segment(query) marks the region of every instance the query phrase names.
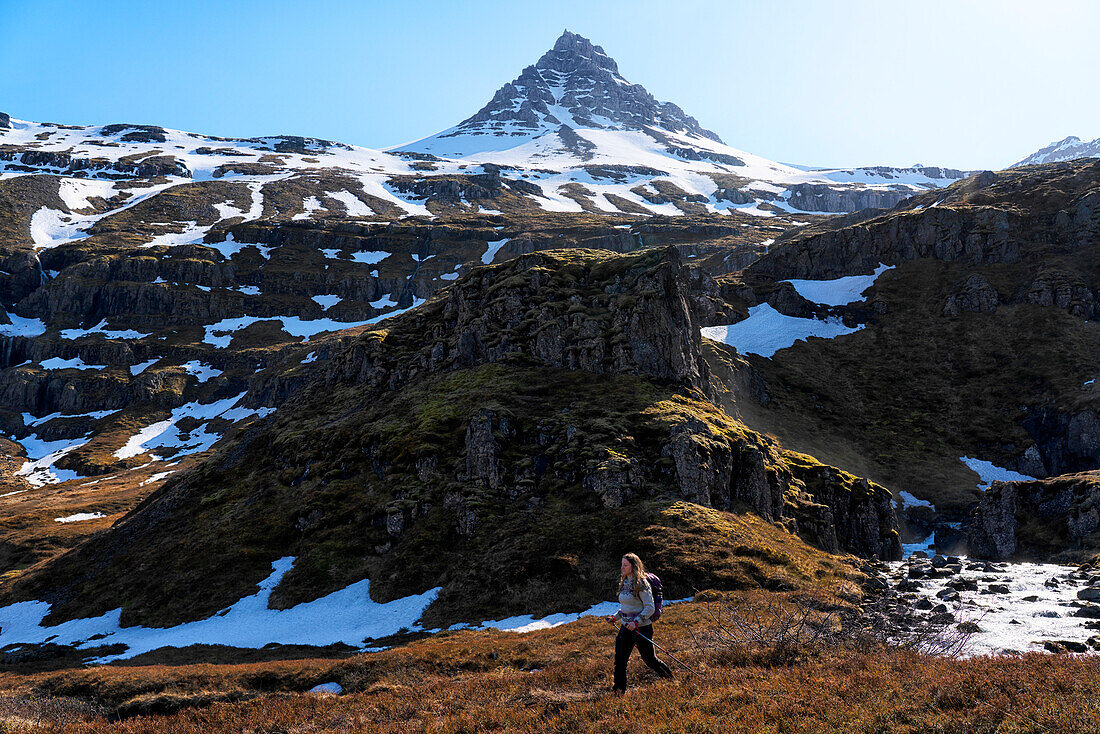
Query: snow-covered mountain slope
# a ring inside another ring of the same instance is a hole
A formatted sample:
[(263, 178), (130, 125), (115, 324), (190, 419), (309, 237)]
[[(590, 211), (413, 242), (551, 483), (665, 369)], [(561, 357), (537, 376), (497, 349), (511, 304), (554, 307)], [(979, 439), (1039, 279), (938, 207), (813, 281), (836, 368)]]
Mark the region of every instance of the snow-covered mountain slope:
[[(351, 216), (434, 216), (454, 207), (468, 212), (501, 210), (477, 177), (489, 173), (491, 188), (508, 193), (505, 209), (677, 216), (686, 213), (718, 213), (768, 217), (781, 212), (845, 212), (870, 207), (890, 207), (914, 192), (945, 186), (966, 175), (963, 171), (915, 166), (910, 168), (809, 169), (778, 163), (729, 146), (676, 105), (655, 100), (641, 85), (631, 84), (620, 75), (615, 61), (583, 37), (565, 32), (550, 51), (506, 85), (478, 113), (447, 131), (385, 152), (307, 137), (222, 138), (146, 125), (75, 126), (4, 119), (0, 125), (0, 178), (41, 173), (105, 181), (149, 178), (162, 188), (189, 182), (236, 181), (248, 185), (261, 215), (312, 220), (342, 213)], [(95, 187), (94, 195), (118, 207), (135, 203), (134, 186)], [(56, 243), (70, 222), (45, 218), (39, 225), (43, 238)], [(267, 189), (294, 191), (273, 207), (262, 202)], [(91, 187), (78, 183), (69, 187), (77, 200)], [(142, 186), (142, 196), (154, 191)]]
[(1069, 136), (1061, 140), (1053, 142), (1014, 164), (1010, 167), (1059, 162), (1081, 158), (1100, 157), (1100, 138), (1089, 141), (1083, 141), (1075, 136)]
[[(964, 171), (916, 166), (905, 169), (885, 167), (811, 170), (775, 162), (729, 146), (674, 104), (655, 100), (641, 85), (628, 83), (619, 73), (616, 62), (588, 40), (567, 30), (550, 50), (512, 82), (503, 86), (481, 110), (456, 126), (393, 150), (451, 160), (540, 169), (537, 183), (545, 189), (575, 183), (600, 193), (629, 196), (645, 179), (666, 178), (691, 195), (704, 198), (709, 210), (757, 207), (836, 212), (875, 206), (890, 206), (915, 191), (944, 186), (966, 175)], [(628, 167), (631, 180), (611, 192), (605, 177), (598, 174), (609, 166)]]

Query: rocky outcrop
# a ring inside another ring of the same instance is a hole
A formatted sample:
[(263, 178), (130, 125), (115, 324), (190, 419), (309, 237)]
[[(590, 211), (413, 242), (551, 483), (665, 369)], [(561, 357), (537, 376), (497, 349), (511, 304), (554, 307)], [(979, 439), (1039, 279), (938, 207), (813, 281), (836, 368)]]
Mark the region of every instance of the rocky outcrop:
[(948, 297), (943, 308), (943, 316), (956, 316), (962, 311), (989, 313), (995, 312), (999, 302), (997, 290), (982, 276), (978, 274), (971, 274), (965, 281), (957, 293)]
[(108, 177), (121, 178), (137, 177), (142, 178), (153, 178), (159, 176), (177, 176), (191, 178), (191, 172), (182, 162), (170, 155), (162, 155), (147, 157), (137, 162), (111, 161), (106, 159), (81, 157), (61, 152), (31, 150), (22, 152), (15, 150), (0, 150), (0, 160), (15, 162), (26, 167), (28, 171), (40, 171), (71, 175), (94, 173)]
[(459, 176), (403, 177), (394, 177), (390, 179), (391, 185), (398, 191), (426, 199), (452, 204), (456, 204), (462, 201), (483, 201), (495, 199), (505, 190), (498, 168), (489, 172)]
[(686, 420), (672, 430), (662, 449), (662, 456), (673, 459), (679, 495), (690, 502), (724, 510), (747, 506), (766, 519), (783, 524), (809, 542), (828, 552), (848, 552), (863, 556), (891, 560), (901, 558), (901, 544), (890, 492), (879, 486), (801, 455), (782, 451), (761, 437), (748, 432), (732, 436), (719, 433), (701, 420)]
[(103, 126), (100, 130), (100, 135), (111, 137), (123, 133), (120, 137), (121, 142), (163, 143), (167, 142), (167, 135), (165, 130), (159, 126), (121, 123)]
[[(808, 231), (775, 248), (749, 268), (750, 272), (779, 279), (790, 278), (825, 279), (872, 271), (879, 263), (894, 264), (923, 257), (975, 265), (1021, 264), (1023, 248), (1033, 257), (1045, 245), (1044, 257), (1089, 248), (1100, 233), (1100, 194), (1094, 187), (1100, 172), (1100, 161), (1082, 161), (994, 173), (986, 171), (951, 185), (948, 189), (916, 195), (895, 210), (872, 218), (823, 231)], [(1041, 271), (1033, 288), (1025, 288), (1018, 301), (1064, 303), (1066, 308), (1088, 308), (1091, 300), (1077, 288), (1081, 282), (1056, 271)]]
[(11, 129), (10, 117), (8, 114), (0, 112), (0, 129)]
[(498, 419), (495, 413), (489, 410), (482, 410), (470, 420), (466, 433), (466, 479), (483, 485), (494, 490), (500, 487), (500, 472), (497, 456), (498, 446), (494, 433), (494, 422), (500, 430), (507, 432), (507, 419)]
[(774, 248), (766, 256), (749, 267), (748, 271), (780, 279), (793, 278), (828, 279), (872, 271), (881, 263), (890, 264), (926, 257), (975, 265), (1019, 262), (1020, 244), (1017, 238), (1018, 225), (1009, 212), (999, 208), (975, 206), (965, 211), (944, 208), (925, 210), (916, 215), (879, 218), (860, 225), (823, 233), (784, 247)]
[(866, 188), (835, 187), (823, 184), (796, 184), (789, 187), (790, 196), (787, 203), (794, 208), (805, 211), (838, 213), (854, 211), (867, 208), (889, 209), (912, 194), (912, 190), (886, 190)]
[(1093, 291), (1080, 273), (1064, 270), (1042, 270), (1027, 287), (1020, 300), (1024, 302), (1047, 307), (1055, 307), (1068, 311), (1071, 315), (1088, 320), (1095, 318), (1097, 312), (1096, 297)]
[(1100, 472), (1093, 471), (1060, 476), (1043, 480), (993, 483), (972, 513), (967, 524), (967, 542), (970, 554), (981, 558), (1050, 561), (1082, 560), (1094, 554), (1100, 545)]
[[(415, 376), (526, 356), (549, 366), (605, 374), (638, 374), (708, 390), (708, 372), (701, 358), (701, 340), (681, 276), (680, 256), (674, 248), (618, 260), (606, 271), (599, 258), (573, 250), (563, 257), (577, 264), (565, 267), (560, 255), (548, 253), (527, 254), (491, 270), (477, 271), (445, 294), (431, 308), (426, 306), (401, 323), (424, 344), (409, 355), (382, 351), (376, 338), (359, 338), (329, 367), (329, 381), (361, 381), (394, 389)], [(567, 287), (573, 295), (562, 295)]]
[(1093, 409), (1060, 410), (1053, 406), (1032, 407), (1022, 422), (1022, 426), (1036, 443), (1018, 461), (1020, 471), (1032, 476), (1051, 476), (1094, 469), (1100, 464), (1100, 415)]

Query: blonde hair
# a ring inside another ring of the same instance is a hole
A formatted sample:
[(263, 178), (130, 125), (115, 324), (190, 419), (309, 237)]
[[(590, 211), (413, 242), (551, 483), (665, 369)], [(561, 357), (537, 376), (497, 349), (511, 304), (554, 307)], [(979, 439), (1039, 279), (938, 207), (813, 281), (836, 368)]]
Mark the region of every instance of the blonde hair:
[[(642, 561), (638, 555), (634, 553), (627, 553), (622, 556), (631, 563), (632, 569), (632, 575), (629, 577), (632, 581), (632, 593), (637, 598), (647, 583), (646, 573), (644, 565)], [(624, 588), (627, 577), (623, 575), (620, 579), (619, 589), (620, 593)]]

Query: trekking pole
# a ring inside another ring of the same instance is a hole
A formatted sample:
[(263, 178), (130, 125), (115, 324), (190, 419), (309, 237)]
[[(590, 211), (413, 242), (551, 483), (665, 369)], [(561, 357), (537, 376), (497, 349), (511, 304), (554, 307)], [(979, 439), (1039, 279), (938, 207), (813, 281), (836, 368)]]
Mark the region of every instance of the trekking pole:
[[(688, 670), (698, 676), (703, 677), (695, 670), (681, 661), (660, 645), (636, 630), (631, 630), (635, 635), (647, 641), (651, 644), (656, 647), (669, 657)], [(626, 625), (617, 625), (617, 628), (621, 631)]]

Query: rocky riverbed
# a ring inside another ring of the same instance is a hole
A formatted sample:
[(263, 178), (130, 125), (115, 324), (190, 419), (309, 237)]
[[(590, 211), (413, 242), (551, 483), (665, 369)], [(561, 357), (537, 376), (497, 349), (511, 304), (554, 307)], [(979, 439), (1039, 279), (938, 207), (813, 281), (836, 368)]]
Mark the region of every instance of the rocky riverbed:
[(937, 640), (945, 651), (967, 656), (1044, 650), (1055, 653), (1100, 653), (1100, 569), (1089, 565), (1079, 567), (1054, 564), (991, 562), (954, 556), (932, 555), (919, 551), (902, 561), (868, 563), (863, 568), (869, 579), (864, 585), (871, 593), (863, 609), (866, 624), (894, 638)]

